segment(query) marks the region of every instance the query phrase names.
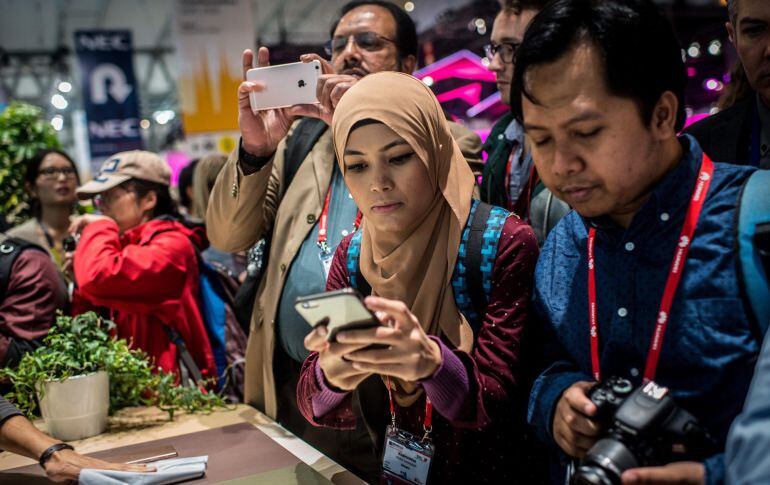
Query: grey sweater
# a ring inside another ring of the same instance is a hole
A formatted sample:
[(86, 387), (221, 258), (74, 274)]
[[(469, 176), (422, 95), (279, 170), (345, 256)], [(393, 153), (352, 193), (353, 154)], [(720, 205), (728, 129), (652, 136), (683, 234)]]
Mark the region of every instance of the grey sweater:
[(9, 402), (4, 398), (0, 395), (0, 426), (9, 418), (16, 415), (21, 415), (21, 412), (17, 409)]

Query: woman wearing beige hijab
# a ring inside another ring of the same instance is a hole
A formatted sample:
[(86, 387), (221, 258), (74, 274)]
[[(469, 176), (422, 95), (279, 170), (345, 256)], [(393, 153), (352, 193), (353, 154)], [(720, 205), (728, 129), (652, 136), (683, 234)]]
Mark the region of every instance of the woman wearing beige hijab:
[[(334, 255), (326, 290), (354, 287), (369, 295), (364, 302), (382, 320), (379, 328), (339, 332), (335, 343), (327, 343), (325, 326), (317, 327), (305, 340), (312, 353), (305, 362), (298, 388), (298, 404), (305, 418), (316, 425), (350, 429), (362, 418), (380, 451), (386, 449), (383, 466), (397, 474), (401, 466), (412, 483), (425, 483), (425, 466), (412, 467), (408, 462), (431, 454), (430, 483), (532, 483), (531, 443), (525, 444), (524, 406), (529, 389), (520, 350), (533, 348), (523, 335), (530, 324), (529, 299), (538, 249), (531, 227), (502, 209), (481, 205), (472, 199), (474, 176), (452, 138), (436, 97), (422, 82), (406, 74), (386, 72), (366, 76), (347, 92), (336, 108), (332, 126), (337, 157), (347, 185), (364, 217), (359, 231), (344, 239)], [(468, 266), (470, 251), (477, 251), (483, 273), (484, 307), (469, 303)], [(485, 225), (481, 247), (468, 243), (470, 227), (477, 216)], [(402, 457), (410, 452), (391, 453), (399, 443), (421, 449), (422, 455)], [(426, 433), (436, 449), (423, 449)]]

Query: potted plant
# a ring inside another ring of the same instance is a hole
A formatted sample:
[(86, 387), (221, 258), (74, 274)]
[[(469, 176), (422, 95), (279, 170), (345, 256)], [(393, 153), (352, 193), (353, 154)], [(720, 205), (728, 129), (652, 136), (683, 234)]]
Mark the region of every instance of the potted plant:
[(60, 148), (56, 133), (50, 123), (43, 119), (43, 110), (38, 107), (14, 100), (0, 115), (0, 213), (5, 215), (9, 224), (16, 225), (22, 222), (30, 216), (29, 211), (28, 196), (24, 184), (24, 175), (26, 167), (23, 161), (31, 157), (40, 149), (55, 148)]
[(174, 375), (160, 372), (142, 351), (130, 349), (128, 343), (111, 335), (114, 323), (90, 312), (76, 317), (59, 316), (44, 340), (44, 345), (23, 357), (17, 368), (0, 370), (0, 377), (11, 381), (14, 389), (6, 396), (31, 418), (39, 405), (50, 434), (62, 440), (74, 440), (101, 433), (106, 427), (108, 414), (126, 406), (155, 405), (168, 412), (171, 419), (178, 408), (191, 412), (211, 409), (225, 404), (222, 397), (203, 388), (176, 386)]

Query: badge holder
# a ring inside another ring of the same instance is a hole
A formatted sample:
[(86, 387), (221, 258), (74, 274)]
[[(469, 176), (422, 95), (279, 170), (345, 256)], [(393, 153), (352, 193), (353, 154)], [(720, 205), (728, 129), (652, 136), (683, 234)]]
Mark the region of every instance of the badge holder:
[(390, 379), (388, 377), (387, 384), (390, 403), (391, 421), (386, 430), (381, 482), (386, 484), (401, 485), (426, 485), (435, 451), (435, 447), (430, 438), (430, 434), (432, 430), (432, 405), (426, 395), (426, 405), (425, 416), (423, 425), (424, 433), (421, 439), (409, 432), (398, 428), (396, 424), (396, 417)]
[(319, 258), (323, 268), (324, 280), (328, 280), (329, 275), (331, 268), (334, 254), (325, 242), (318, 245), (320, 250), (319, 254)]

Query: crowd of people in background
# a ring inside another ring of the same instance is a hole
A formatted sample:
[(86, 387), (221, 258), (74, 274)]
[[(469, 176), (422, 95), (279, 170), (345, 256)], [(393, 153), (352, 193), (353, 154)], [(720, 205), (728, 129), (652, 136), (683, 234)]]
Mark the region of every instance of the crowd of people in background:
[[(765, 338), (770, 320), (770, 62), (770, 7), (765, 0), (728, 0), (727, 30), (740, 58), (718, 113), (685, 128), (685, 68), (674, 28), (650, 0), (501, 0), (485, 53), (507, 112), (493, 127), (486, 141), (446, 115), (430, 88), (416, 78), (418, 39), (414, 22), (402, 8), (385, 0), (355, 0), (343, 7), (331, 28), (326, 58), (306, 53), (300, 60), (321, 62), (317, 104), (252, 112), (248, 94), (266, 89), (263, 83), (246, 81), (246, 70), (271, 63), (267, 47), (242, 53), (244, 80), (238, 89), (240, 143), (232, 154), (203, 156), (181, 171), (177, 193), (172, 192), (170, 167), (157, 154), (134, 150), (109, 157), (91, 181), (81, 184), (75, 163), (64, 151), (43, 150), (25, 162), (32, 218), (0, 235), (0, 363), (13, 368), (24, 354), (40, 346), (58, 311), (75, 315), (92, 309), (116, 322), (116, 332), (184, 383), (224, 380), (223, 367), (242, 367), (230, 398), (249, 403), (369, 483), (389, 481), (387, 445), (396, 436), (425, 436), (431, 483), (599, 483), (648, 484), (770, 483), (770, 339)], [(294, 308), (297, 297), (354, 287), (381, 326), (342, 332), (329, 342), (326, 325), (311, 326)], [(7, 402), (0, 402), (0, 447), (36, 458), (56, 442), (37, 432)], [(226, 304), (227, 341), (216, 341), (203, 299), (212, 269), (232, 292)], [(45, 467), (51, 479), (73, 479), (82, 466), (113, 467), (58, 447)], [(644, 413), (666, 396), (692, 418), (682, 429)], [(675, 432), (685, 435), (690, 453), (676, 453)], [(629, 409), (639, 399), (648, 399), (647, 408)]]

